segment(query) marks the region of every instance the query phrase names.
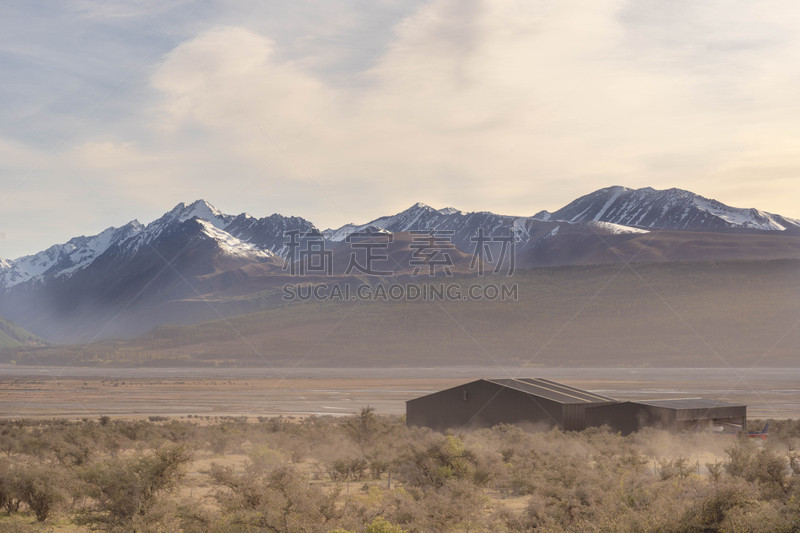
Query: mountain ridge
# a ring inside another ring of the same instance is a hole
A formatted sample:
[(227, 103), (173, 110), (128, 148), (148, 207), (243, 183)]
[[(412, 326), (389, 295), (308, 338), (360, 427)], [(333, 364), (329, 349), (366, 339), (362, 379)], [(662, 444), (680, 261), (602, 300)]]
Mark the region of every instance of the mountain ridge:
[[(233, 315), (279, 304), (274, 295), (288, 283), (371, 283), (383, 277), (412, 279), (416, 276), (513, 274), (514, 270), (577, 265), (658, 262), (800, 259), (800, 221), (755, 210), (738, 209), (680, 190), (628, 189), (617, 185), (585, 195), (553, 213), (542, 213), (529, 217), (502, 215), (486, 211), (464, 212), (452, 207), (437, 209), (419, 202), (396, 214), (321, 232), (305, 218), (274, 214), (260, 219), (246, 213), (229, 216), (204, 200), (180, 204), (145, 226), (135, 220), (119, 228), (109, 227), (98, 235), (77, 237), (36, 254), (9, 261), (0, 260), (0, 313), (49, 341), (73, 342), (134, 335), (159, 325), (217, 318), (209, 312)], [(301, 268), (310, 257), (319, 260), (321, 269)], [(364, 268), (367, 252), (377, 261)]]
[[(486, 211), (465, 212), (452, 207), (437, 209), (420, 202), (396, 214), (379, 217), (364, 224), (351, 223), (320, 232), (326, 240), (335, 243), (344, 241), (350, 234), (364, 231), (370, 227), (395, 233), (416, 230), (453, 232), (455, 243), (466, 250), (470, 245), (470, 240), (480, 227), (489, 235), (496, 235), (504, 230), (513, 231), (516, 241), (525, 245), (530, 242), (533, 226), (540, 222), (571, 224), (587, 224), (597, 232), (634, 233), (638, 230), (744, 231), (766, 231), (800, 235), (800, 220), (769, 213), (753, 208), (735, 208), (685, 190), (675, 188), (658, 190), (648, 187), (634, 190), (620, 185), (598, 190), (578, 198), (554, 212), (541, 211), (529, 217), (509, 216)], [(289, 217), (278, 214), (257, 218), (245, 213), (234, 215), (225, 214), (206, 201), (199, 199), (190, 204), (180, 203), (159, 218), (146, 225), (134, 220), (118, 228), (112, 226), (97, 235), (76, 237), (62, 244), (56, 244), (38, 253), (10, 260), (0, 258), (0, 290), (43, 277), (65, 277), (86, 267), (116, 244), (123, 244), (123, 249), (132, 254), (155, 239), (169, 226), (194, 218), (205, 220), (222, 233), (213, 232), (220, 242), (239, 241), (240, 251), (228, 246), (232, 253), (243, 254), (246, 248), (254, 252), (271, 253), (284, 258), (290, 253), (285, 240), (286, 232), (294, 230), (306, 234), (320, 231), (313, 223), (300, 217)]]
[(683, 189), (674, 188), (659, 190), (649, 187), (634, 189), (621, 186), (613, 186), (598, 190), (575, 200), (553, 213), (541, 212), (536, 215), (549, 220), (561, 220), (573, 222), (592, 220), (650, 229), (670, 229), (681, 230), (694, 229), (719, 230), (748, 229), (766, 231), (800, 231), (800, 221), (752, 208), (736, 208)]

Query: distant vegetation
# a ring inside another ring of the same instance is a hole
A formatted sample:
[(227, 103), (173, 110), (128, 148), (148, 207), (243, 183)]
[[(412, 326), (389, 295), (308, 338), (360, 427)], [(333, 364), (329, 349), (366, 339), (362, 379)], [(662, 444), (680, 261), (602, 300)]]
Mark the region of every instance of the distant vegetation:
[(412, 366), (486, 364), (557, 366), (617, 365), (622, 366), (797, 366), (796, 348), (800, 343), (796, 319), (800, 314), (800, 261), (794, 260), (674, 263), (547, 268), (517, 272), (513, 277), (416, 278), (416, 283), (454, 283), (466, 287), (475, 283), (518, 283), (519, 301), (337, 302), (284, 303), (278, 294), (255, 293), (242, 298), (265, 303), (267, 310), (196, 325), (160, 327), (135, 340), (60, 347), (7, 349), (0, 353), (0, 361), (14, 360), (19, 364), (54, 364), (178, 366), (182, 365), (225, 366)]
[(62, 420), (17, 420), (0, 422), (0, 531), (39, 531), (188, 532), (375, 533), (623, 531), (698, 532), (790, 532), (800, 528), (800, 422), (773, 420), (773, 434), (767, 443), (705, 434), (674, 435), (650, 430), (625, 437), (595, 429), (577, 433), (526, 433), (514, 426), (445, 435), (418, 428), (407, 429), (401, 418), (378, 416), (369, 408), (352, 417), (269, 418), (193, 417), (174, 419), (153, 416), (148, 422), (103, 418), (73, 422)]
[(29, 332), (20, 326), (0, 316), (0, 349), (6, 348), (26, 346), (46, 346), (46, 342)]

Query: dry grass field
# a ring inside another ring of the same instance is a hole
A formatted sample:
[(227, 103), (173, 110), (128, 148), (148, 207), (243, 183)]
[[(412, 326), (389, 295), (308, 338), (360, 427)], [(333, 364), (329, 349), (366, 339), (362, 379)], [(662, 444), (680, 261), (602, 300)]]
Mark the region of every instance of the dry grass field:
[(800, 456), (797, 452), (800, 427), (796, 421), (775, 421), (775, 435), (767, 442), (720, 437), (704, 433), (674, 434), (649, 429), (624, 437), (600, 429), (572, 432), (553, 431), (528, 433), (513, 425), (444, 435), (422, 428), (407, 428), (398, 416), (378, 416), (366, 408), (354, 416), (261, 417), (195, 416), (180, 419), (155, 415), (148, 421), (104, 416), (73, 421), (58, 419), (20, 419), (0, 421), (0, 531), (22, 533), (134, 532), (239, 533), (262, 531), (289, 533), (384, 533), (650, 531), (796, 531), (800, 521)]

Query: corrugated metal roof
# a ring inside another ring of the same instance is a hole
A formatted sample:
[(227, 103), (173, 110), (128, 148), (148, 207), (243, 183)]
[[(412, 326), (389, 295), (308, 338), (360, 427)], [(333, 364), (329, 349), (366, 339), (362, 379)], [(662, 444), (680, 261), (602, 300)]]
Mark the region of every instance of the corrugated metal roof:
[(639, 400), (631, 402), (645, 405), (673, 409), (701, 409), (721, 407), (746, 407), (742, 404), (737, 404), (723, 401), (704, 398), (678, 398), (676, 399), (648, 400)]
[(513, 389), (560, 403), (567, 404), (590, 404), (612, 402), (618, 402), (615, 399), (566, 385), (542, 378), (522, 378), (518, 379), (510, 378), (505, 378), (501, 379), (486, 379), (486, 381), (505, 387)]

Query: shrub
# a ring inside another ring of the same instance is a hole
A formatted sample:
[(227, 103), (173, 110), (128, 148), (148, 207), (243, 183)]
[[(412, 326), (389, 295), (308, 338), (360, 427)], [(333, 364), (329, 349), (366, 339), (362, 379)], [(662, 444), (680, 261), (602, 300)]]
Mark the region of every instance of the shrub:
[(213, 480), (226, 490), (218, 491), (215, 496), (224, 512), (224, 530), (235, 528), (247, 531), (255, 529), (282, 533), (305, 532), (327, 532), (334, 526), (339, 514), (336, 504), (339, 490), (327, 491), (316, 485), (311, 485), (303, 474), (290, 466), (280, 466), (266, 472), (260, 469), (247, 468), (244, 473), (237, 473), (231, 468), (214, 465), (210, 473)]
[(753, 501), (747, 486), (740, 481), (731, 482), (714, 484), (706, 487), (693, 504), (685, 512), (679, 528), (682, 531), (719, 531), (728, 514), (735, 510), (739, 512)]
[(678, 457), (673, 459), (659, 459), (657, 462), (657, 470), (660, 480), (666, 480), (674, 478), (683, 479), (694, 473), (699, 472), (699, 462), (691, 460), (685, 457)]
[(387, 521), (383, 517), (377, 516), (366, 528), (364, 533), (406, 533), (401, 527), (394, 525)]
[(56, 506), (65, 498), (59, 482), (59, 475), (54, 471), (53, 467), (41, 465), (26, 465), (16, 471), (15, 488), (19, 500), (27, 504), (36, 517), (37, 521), (42, 522), (46, 520)]
[(772, 449), (759, 447), (750, 441), (741, 440), (725, 450), (730, 459), (725, 463), (725, 470), (729, 475), (741, 478), (749, 482), (758, 484), (764, 492), (764, 496), (768, 498), (777, 497), (785, 493), (788, 485), (787, 469), (791, 464), (791, 456), (786, 458), (778, 456)]
[(334, 461), (329, 467), (328, 472), (331, 479), (335, 481), (356, 480), (364, 480), (368, 463), (363, 459), (358, 458), (349, 460), (342, 459)]
[(463, 441), (457, 437), (449, 435), (444, 437), (439, 437), (425, 447), (420, 447), (414, 444), (406, 455), (399, 461), (398, 469), (409, 484), (413, 486), (438, 488), (443, 486), (449, 479), (460, 479), (471, 478), (475, 471), (476, 459), (475, 455), (465, 447)]
[(170, 445), (145, 453), (140, 453), (130, 457), (112, 459), (92, 465), (82, 472), (82, 478), (87, 484), (88, 495), (95, 499), (94, 507), (82, 512), (78, 519), (79, 523), (97, 526), (124, 526), (131, 523), (137, 516), (145, 515), (161, 494), (174, 488), (182, 475), (182, 467), (191, 460), (191, 456), (183, 446)]

